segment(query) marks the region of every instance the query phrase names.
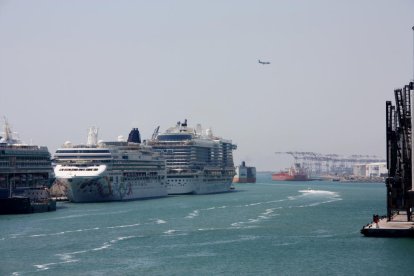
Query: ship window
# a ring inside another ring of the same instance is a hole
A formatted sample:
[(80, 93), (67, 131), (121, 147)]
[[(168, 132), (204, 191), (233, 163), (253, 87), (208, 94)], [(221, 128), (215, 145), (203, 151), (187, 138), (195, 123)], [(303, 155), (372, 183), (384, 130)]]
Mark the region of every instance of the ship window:
[(160, 135), (156, 138), (160, 141), (175, 141), (190, 140), (192, 139), (192, 135), (188, 134), (178, 134), (176, 135)]
[(57, 150), (56, 153), (109, 153), (109, 150)]

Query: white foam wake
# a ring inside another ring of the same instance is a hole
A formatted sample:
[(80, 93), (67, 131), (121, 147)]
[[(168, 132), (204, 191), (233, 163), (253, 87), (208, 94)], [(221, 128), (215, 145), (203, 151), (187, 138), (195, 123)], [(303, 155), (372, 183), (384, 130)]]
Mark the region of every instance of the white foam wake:
[(193, 211), (186, 216), (185, 218), (189, 219), (193, 219), (195, 217), (199, 216), (199, 212), (200, 214), (199, 210), (195, 210)]
[[(192, 219), (198, 216), (199, 216), (201, 211), (211, 211), (217, 209), (224, 209), (230, 207), (225, 205), (224, 205), (222, 206), (215, 206), (207, 208), (199, 209), (194, 210), (188, 214), (185, 218), (190, 219)], [(241, 205), (237, 206), (231, 206), (234, 207), (241, 207)]]
[(121, 225), (113, 226), (109, 226), (105, 228), (109, 229), (124, 228), (139, 226), (141, 224), (139, 223), (134, 223), (136, 224)]
[[(10, 239), (21, 238), (28, 238), (26, 237), (33, 238), (39, 238), (52, 236), (56, 236), (63, 235), (71, 233), (77, 233), (81, 232), (92, 231), (101, 230), (101, 229), (100, 227), (95, 227), (93, 228), (78, 229), (72, 230), (68, 230), (59, 232), (51, 233), (43, 233), (28, 235), (26, 236), (22, 234), (10, 234)], [(140, 223), (136, 223), (134, 224), (118, 225), (103, 227), (102, 229), (114, 229), (121, 228), (135, 227), (141, 225)], [(166, 221), (160, 219), (156, 219), (155, 223), (160, 224), (166, 223)], [(7, 239), (3, 237), (4, 238), (0, 238), (0, 241)]]
[(62, 235), (69, 233), (71, 233), (87, 231), (99, 230), (100, 229), (99, 227), (95, 227), (95, 228), (84, 229), (70, 230), (53, 233), (45, 233), (29, 235), (28, 237), (34, 238), (41, 237), (53, 236)]
[(280, 214), (276, 214), (275, 211), (275, 210), (283, 208), (281, 207), (274, 207), (276, 208), (271, 208), (265, 209), (265, 211), (260, 214), (255, 218), (251, 218), (246, 221), (242, 221), (233, 223), (230, 225), (234, 227), (239, 227), (244, 225), (246, 224), (250, 224), (259, 223), (262, 221), (267, 220), (275, 216), (277, 216)]
[(337, 192), (322, 190), (316, 190), (308, 189), (306, 190), (299, 190), (298, 192), (302, 193), (299, 197), (317, 198), (325, 197), (327, 199), (326, 200), (295, 206), (289, 206), (289, 208), (300, 208), (317, 206), (323, 204), (329, 203), (342, 200), (340, 196)]
[(164, 220), (160, 219), (155, 219), (155, 223), (158, 224), (163, 224), (168, 223)]
[(79, 251), (71, 252), (56, 254), (58, 257), (60, 261), (58, 262), (54, 262), (43, 264), (38, 264), (32, 265), (37, 268), (38, 271), (41, 271), (50, 269), (50, 267), (54, 265), (70, 263), (79, 262), (79, 259), (75, 259), (74, 256), (80, 254), (82, 254), (90, 252), (103, 250), (108, 248), (112, 246), (118, 242), (121, 241), (137, 237), (139, 236), (122, 236), (108, 242), (104, 242), (101, 246), (95, 248), (84, 250)]
[(318, 190), (309, 189), (305, 190), (301, 190), (297, 191), (299, 192), (306, 195), (323, 195), (334, 196), (338, 196), (338, 193), (330, 191), (322, 190)]
[(164, 235), (169, 236), (181, 236), (188, 235), (188, 233), (182, 230), (169, 229), (169, 230), (163, 232)]

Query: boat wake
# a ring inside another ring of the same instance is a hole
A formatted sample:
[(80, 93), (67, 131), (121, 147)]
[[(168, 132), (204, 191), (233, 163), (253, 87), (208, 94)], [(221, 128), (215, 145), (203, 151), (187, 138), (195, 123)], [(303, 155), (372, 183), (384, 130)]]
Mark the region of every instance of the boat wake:
[(163, 224), (168, 223), (164, 220), (160, 219), (152, 219), (150, 220), (154, 220), (154, 223), (159, 224)]
[(241, 205), (235, 206), (228, 206), (224, 205), (222, 206), (215, 206), (207, 208), (200, 209), (196, 209), (191, 212), (186, 216), (184, 217), (187, 219), (192, 219), (198, 216), (199, 216), (201, 211), (210, 211), (218, 209), (224, 209), (230, 207), (241, 207)]
[[(185, 218), (190, 219), (192, 219), (198, 216), (199, 216), (199, 214), (200, 210), (193, 210), (192, 212), (188, 214)], [(214, 210), (212, 209), (208, 208), (211, 210)]]
[(38, 269), (35, 271), (42, 271), (50, 269), (51, 266), (70, 263), (79, 262), (80, 260), (75, 258), (76, 255), (98, 251), (104, 250), (109, 248), (115, 244), (121, 241), (139, 237), (141, 236), (122, 236), (104, 243), (100, 246), (95, 248), (84, 250), (72, 252), (55, 254), (59, 259), (59, 261), (58, 262), (54, 262), (43, 264), (37, 264), (33, 265), (33, 266)]
[(295, 208), (312, 207), (333, 202), (339, 201), (343, 200), (337, 192), (322, 190), (315, 190), (310, 189), (306, 190), (299, 190), (298, 192), (303, 193), (297, 197), (309, 198), (307, 199), (314, 199), (312, 198), (318, 199), (322, 197), (326, 198), (327, 200), (310, 203), (302, 205), (294, 206), (290, 206), (290, 208)]
[(183, 236), (188, 235), (188, 232), (181, 230), (170, 229), (168, 230), (163, 232), (164, 236)]
[(110, 212), (100, 213), (94, 212), (94, 210), (88, 210), (88, 212), (87, 213), (75, 214), (57, 217), (50, 218), (46, 219), (42, 219), (42, 221), (49, 220), (57, 220), (77, 218), (91, 216), (105, 216), (115, 214), (113, 215), (127, 213), (131, 211), (127, 210), (128, 211), (123, 210)]
[(239, 208), (254, 207), (262, 205), (268, 205), (290, 201), (296, 201), (300, 199), (311, 202), (299, 205), (282, 206), (278, 206), (270, 208), (266, 208), (263, 212), (259, 214), (254, 218), (250, 218), (245, 221), (240, 221), (229, 224), (233, 227), (240, 227), (246, 225), (260, 223), (273, 217), (280, 215), (281, 214), (275, 213), (275, 210), (279, 210), (285, 208), (297, 208), (312, 207), (333, 202), (343, 200), (337, 192), (322, 190), (318, 190), (308, 189), (306, 190), (299, 190), (299, 195), (289, 196), (283, 199), (274, 200), (258, 202), (253, 202), (241, 205), (225, 206), (219, 206), (221, 207), (213, 206), (208, 208), (200, 209), (196, 209), (189, 213), (185, 218), (188, 219), (193, 219), (200, 216), (201, 212), (212, 211), (219, 209), (230, 208)]
[(246, 221), (242, 221), (233, 223), (230, 225), (234, 227), (239, 227), (246, 224), (250, 224), (259, 223), (264, 220), (267, 220), (275, 216), (277, 216), (280, 214), (275, 213), (275, 210), (280, 209), (282, 209), (282, 207), (277, 207), (273, 208), (270, 208), (266, 209), (263, 213), (259, 214), (256, 218), (251, 218)]
[(109, 226), (105, 228), (107, 229), (111, 229), (122, 228), (135, 227), (141, 225), (140, 223), (135, 223), (137, 224), (122, 225), (114, 226)]
[[(73, 233), (102, 230), (107, 229), (116, 229), (123, 228), (136, 227), (142, 225), (141, 223), (137, 223), (133, 224), (118, 225), (102, 227), (87, 228), (83, 229), (69, 230), (59, 232), (51, 233), (44, 233), (28, 235), (16, 234), (10, 234), (10, 239), (21, 238), (37, 238), (55, 236), (63, 235)], [(162, 224), (167, 222), (161, 219), (151, 219), (156, 221), (151, 222), (151, 224), (155, 222), (157, 224)], [(0, 241), (7, 239), (5, 238), (1, 238)]]
[(207, 246), (225, 244), (234, 243), (246, 241), (250, 241), (255, 240), (259, 238), (258, 236), (249, 235), (245, 235), (243, 236), (239, 236), (241, 237), (237, 239), (223, 240), (218, 240), (206, 242), (198, 243), (194, 243), (190, 245), (194, 246)]
[(297, 191), (305, 195), (322, 195), (335, 196), (339, 196), (338, 193), (330, 191), (322, 190), (318, 190), (309, 189), (305, 190), (301, 190)]

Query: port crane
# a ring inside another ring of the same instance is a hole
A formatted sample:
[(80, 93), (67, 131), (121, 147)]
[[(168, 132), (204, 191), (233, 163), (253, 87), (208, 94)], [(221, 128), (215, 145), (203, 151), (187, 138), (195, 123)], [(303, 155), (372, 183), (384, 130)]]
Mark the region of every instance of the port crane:
[(407, 221), (412, 221), (412, 213), (414, 206), (414, 192), (412, 189), (412, 107), (410, 94), (414, 92), (414, 82), (411, 82), (403, 88), (394, 90), (395, 98), (395, 106), (389, 101), (386, 102), (386, 138), (387, 160), (388, 177), (386, 178), (387, 198), (387, 217), (390, 221), (393, 216), (401, 211), (405, 211), (407, 215)]
[(285, 154), (290, 155), (294, 158), (294, 162), (300, 164), (312, 175), (317, 176), (327, 174), (327, 175), (332, 174), (336, 175), (351, 174), (352, 172), (353, 165), (359, 164), (363, 164), (377, 162), (386, 162), (383, 158), (378, 157), (374, 155), (355, 155), (345, 156), (338, 154), (325, 154), (313, 152), (293, 151), (286, 152), (275, 152), (275, 154)]

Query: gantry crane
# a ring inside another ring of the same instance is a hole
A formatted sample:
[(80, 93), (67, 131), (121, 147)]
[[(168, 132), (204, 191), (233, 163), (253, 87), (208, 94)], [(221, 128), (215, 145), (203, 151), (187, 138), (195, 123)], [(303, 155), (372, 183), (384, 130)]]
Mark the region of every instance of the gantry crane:
[(345, 156), (337, 154), (324, 154), (313, 152), (287, 151), (289, 152), (274, 152), (277, 154), (286, 154), (290, 155), (294, 158), (294, 162), (299, 164), (308, 171), (311, 175), (316, 176), (326, 174), (351, 174), (353, 165), (358, 164), (364, 164), (376, 162), (385, 162), (385, 159), (372, 155), (355, 155)]
[(407, 220), (411, 222), (414, 203), (414, 193), (412, 189), (412, 122), (410, 90), (414, 91), (414, 83), (410, 81), (410, 84), (401, 89), (394, 90), (395, 98), (395, 106), (392, 105), (391, 101), (386, 101), (386, 126), (387, 160), (388, 176), (386, 180), (387, 194), (387, 213), (388, 221), (392, 219), (393, 215), (401, 211), (405, 211), (407, 215)]

